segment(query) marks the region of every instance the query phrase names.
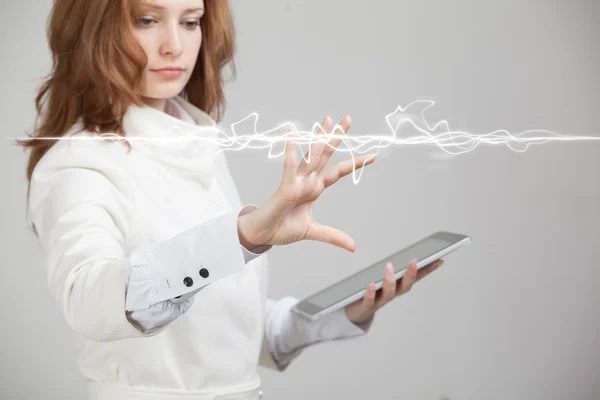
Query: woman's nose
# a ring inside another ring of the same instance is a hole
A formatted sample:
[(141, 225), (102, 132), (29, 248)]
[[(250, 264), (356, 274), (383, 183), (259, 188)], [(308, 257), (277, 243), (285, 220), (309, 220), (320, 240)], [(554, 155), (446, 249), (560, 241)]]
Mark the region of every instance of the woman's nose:
[(161, 55), (179, 55), (182, 51), (182, 46), (178, 24), (169, 24), (167, 28), (164, 33), (163, 41), (160, 49)]

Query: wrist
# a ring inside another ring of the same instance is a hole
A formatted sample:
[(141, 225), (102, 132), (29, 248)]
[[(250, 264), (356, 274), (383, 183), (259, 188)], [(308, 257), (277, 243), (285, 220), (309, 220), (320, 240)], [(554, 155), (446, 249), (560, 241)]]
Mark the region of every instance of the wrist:
[(248, 215), (243, 215), (238, 217), (237, 222), (237, 231), (240, 244), (248, 250), (251, 251), (261, 246), (261, 244), (257, 244), (253, 242), (251, 234), (248, 231)]
[(281, 221), (290, 210), (294, 208), (296, 204), (292, 201), (286, 199), (278, 190), (259, 207), (253, 206), (251, 210), (246, 207), (242, 210), (238, 216), (237, 223), (238, 237), (241, 245), (250, 251), (264, 245), (272, 245), (269, 241)]

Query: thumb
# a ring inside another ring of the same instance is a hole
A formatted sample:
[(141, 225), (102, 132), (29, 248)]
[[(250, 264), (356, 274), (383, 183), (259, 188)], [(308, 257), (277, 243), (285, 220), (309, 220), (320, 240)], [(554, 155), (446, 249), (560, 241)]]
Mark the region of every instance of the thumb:
[(308, 240), (315, 240), (331, 244), (335, 246), (343, 248), (351, 252), (354, 252), (356, 248), (356, 243), (348, 234), (338, 229), (320, 224), (314, 220), (308, 230), (305, 238)]

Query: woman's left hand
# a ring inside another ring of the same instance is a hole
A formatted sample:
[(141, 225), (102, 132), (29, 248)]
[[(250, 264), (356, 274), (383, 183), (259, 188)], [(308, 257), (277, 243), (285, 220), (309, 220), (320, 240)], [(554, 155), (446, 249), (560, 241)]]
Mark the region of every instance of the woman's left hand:
[(362, 324), (370, 320), (374, 316), (375, 312), (395, 298), (408, 292), (415, 283), (442, 265), (444, 261), (439, 259), (422, 268), (417, 271), (415, 260), (411, 261), (403, 277), (396, 281), (394, 277), (392, 264), (388, 263), (386, 267), (383, 286), (381, 290), (375, 291), (375, 283), (370, 283), (367, 287), (366, 293), (364, 297), (346, 306), (345, 311), (349, 320), (358, 325)]

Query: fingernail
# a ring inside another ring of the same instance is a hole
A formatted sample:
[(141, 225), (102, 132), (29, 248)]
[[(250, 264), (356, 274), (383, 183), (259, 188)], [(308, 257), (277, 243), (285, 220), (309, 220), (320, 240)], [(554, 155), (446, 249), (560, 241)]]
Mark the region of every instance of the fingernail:
[(394, 270), (393, 272), (393, 267), (391, 263), (387, 263), (385, 269), (386, 273), (389, 275), (393, 274)]

